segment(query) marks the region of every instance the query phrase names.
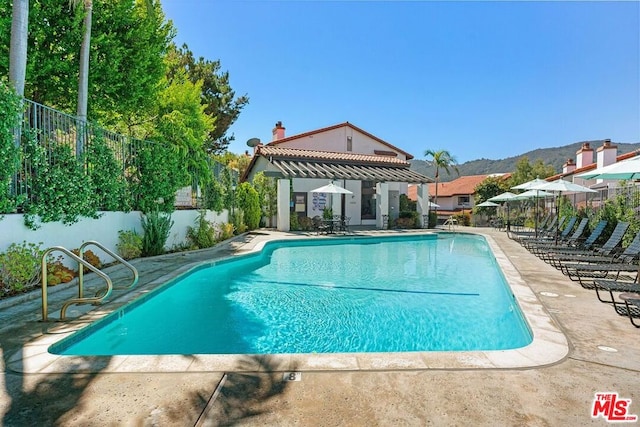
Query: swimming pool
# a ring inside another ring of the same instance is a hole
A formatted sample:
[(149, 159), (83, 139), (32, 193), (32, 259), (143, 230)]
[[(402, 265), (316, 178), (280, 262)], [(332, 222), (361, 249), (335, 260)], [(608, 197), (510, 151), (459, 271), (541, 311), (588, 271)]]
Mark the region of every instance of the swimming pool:
[(502, 350), (523, 347), (532, 341), (531, 333), (483, 237), (475, 235), (453, 234), (445, 236), (427, 235), (389, 237), (352, 237), (268, 243), (259, 254), (202, 265), (187, 274), (51, 347), (49, 352), (66, 355), (169, 354), (239, 354), (373, 352)]

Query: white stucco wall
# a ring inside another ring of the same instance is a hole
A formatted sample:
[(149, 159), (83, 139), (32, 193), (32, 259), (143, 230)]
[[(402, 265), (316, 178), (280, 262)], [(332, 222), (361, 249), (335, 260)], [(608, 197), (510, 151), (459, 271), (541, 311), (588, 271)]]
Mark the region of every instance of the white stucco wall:
[[(44, 223), (38, 230), (31, 230), (24, 226), (23, 214), (16, 214), (4, 215), (0, 221), (0, 252), (4, 252), (12, 243), (21, 243), (25, 241), (31, 243), (41, 243), (43, 249), (54, 246), (62, 246), (70, 250), (77, 248), (84, 242), (91, 240), (97, 241), (109, 249), (117, 253), (118, 230), (134, 230), (142, 234), (142, 229), (139, 212), (102, 212), (102, 216), (97, 219), (82, 219), (78, 222), (68, 226), (58, 222)], [(165, 248), (169, 249), (186, 241), (187, 226), (193, 226), (199, 214), (198, 210), (179, 210), (172, 213), (173, 225)], [(207, 210), (207, 219), (214, 223), (228, 223), (228, 214), (226, 210), (219, 214)], [(104, 261), (110, 262), (111, 258), (96, 247), (89, 248)]]
[(352, 137), (352, 153), (365, 154), (373, 155), (375, 150), (392, 151), (397, 153), (399, 159), (406, 160), (406, 156), (400, 152), (372, 138), (345, 125), (345, 126), (338, 128), (281, 143), (280, 147), (337, 152), (343, 152), (347, 153), (347, 137)]

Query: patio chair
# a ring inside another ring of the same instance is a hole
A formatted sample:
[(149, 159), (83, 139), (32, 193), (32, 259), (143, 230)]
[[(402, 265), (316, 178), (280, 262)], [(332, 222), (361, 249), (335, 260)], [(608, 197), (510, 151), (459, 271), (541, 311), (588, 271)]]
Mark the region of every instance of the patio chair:
[(586, 239), (579, 238), (575, 243), (568, 245), (560, 245), (546, 248), (545, 250), (538, 254), (538, 257), (548, 263), (551, 263), (554, 255), (561, 254), (565, 254), (578, 253), (578, 251), (584, 252), (592, 249), (602, 234), (608, 223), (608, 220), (600, 220)]
[(625, 307), (626, 312), (633, 326), (640, 329), (640, 323), (636, 323), (633, 318), (640, 318), (640, 298), (628, 298), (624, 299)]
[(599, 247), (588, 248), (583, 250), (566, 250), (549, 253), (547, 259), (548, 263), (561, 270), (564, 263), (581, 262), (582, 261), (594, 256), (605, 256), (612, 257), (620, 244), (630, 225), (628, 222), (618, 222), (612, 233), (604, 244)]
[(531, 250), (530, 248), (538, 244), (553, 244), (556, 240), (559, 242), (564, 241), (567, 237), (572, 231), (574, 227), (578, 217), (573, 216), (563, 226), (562, 225), (563, 229), (559, 236), (555, 236), (560, 227), (560, 222), (555, 230), (544, 236), (539, 238), (525, 239), (520, 242), (526, 249)]
[[(617, 301), (614, 296), (614, 292), (621, 293), (635, 293), (640, 294), (640, 285), (637, 280), (633, 282), (620, 281), (616, 280), (596, 279), (594, 282), (594, 287), (598, 298), (601, 302), (613, 304), (617, 309), (617, 305), (624, 306), (624, 300), (620, 301)], [(606, 300), (601, 293), (608, 292), (610, 297)]]
[(344, 216), (342, 216), (339, 225), (339, 231), (340, 231), (346, 234), (349, 234), (349, 227), (350, 217)]
[(562, 265), (562, 270), (571, 280), (579, 282), (583, 288), (590, 289), (594, 289), (594, 279), (605, 279), (637, 281), (639, 268), (638, 263), (638, 258), (640, 255), (640, 233), (638, 233), (626, 249), (619, 255), (615, 255), (612, 257), (586, 257), (582, 262), (576, 263), (568, 263)]
[(571, 235), (561, 239), (559, 239), (558, 243), (552, 242), (546, 242), (537, 244), (533, 244), (528, 247), (529, 251), (538, 256), (547, 251), (554, 248), (559, 248), (575, 246), (581, 238), (588, 223), (588, 218), (583, 218), (578, 225)]
[[(558, 217), (554, 215), (548, 215), (546, 219), (539, 225), (539, 229), (537, 233), (537, 237), (542, 237), (548, 233), (552, 230), (554, 230)], [(507, 236), (513, 240), (520, 241), (521, 239), (534, 238), (536, 237), (536, 232), (534, 231), (519, 231), (521, 232), (510, 231)]]
[(317, 235), (323, 233), (328, 234), (330, 227), (328, 224), (326, 224), (320, 216), (314, 216), (312, 219), (313, 228)]

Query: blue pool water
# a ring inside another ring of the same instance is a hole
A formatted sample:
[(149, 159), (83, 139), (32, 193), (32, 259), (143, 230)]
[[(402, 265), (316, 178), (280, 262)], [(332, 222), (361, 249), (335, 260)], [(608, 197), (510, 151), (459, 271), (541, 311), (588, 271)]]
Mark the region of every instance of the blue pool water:
[(51, 347), (50, 353), (68, 355), (181, 354), (243, 354), (491, 350), (520, 348), (532, 341), (531, 333), (484, 238), (476, 235), (453, 234), (445, 236), (419, 235), (401, 237), (317, 239), (267, 243), (262, 253), (202, 266)]

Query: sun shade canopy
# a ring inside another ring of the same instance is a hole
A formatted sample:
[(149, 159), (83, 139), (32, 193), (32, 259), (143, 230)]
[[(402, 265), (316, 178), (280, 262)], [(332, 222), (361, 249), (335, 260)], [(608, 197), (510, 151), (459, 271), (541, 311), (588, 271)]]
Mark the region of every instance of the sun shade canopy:
[(409, 169), (410, 163), (404, 160), (389, 156), (338, 153), (295, 149), (282, 149), (264, 146), (260, 148), (259, 154), (268, 160), (277, 172), (272, 171), (267, 175), (288, 178), (340, 179), (385, 182), (425, 183), (433, 182), (432, 179)]

